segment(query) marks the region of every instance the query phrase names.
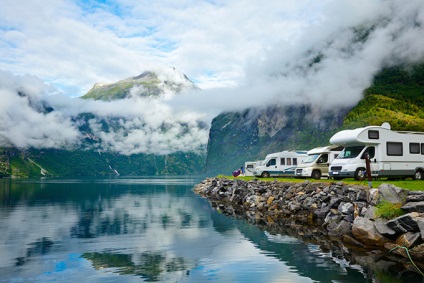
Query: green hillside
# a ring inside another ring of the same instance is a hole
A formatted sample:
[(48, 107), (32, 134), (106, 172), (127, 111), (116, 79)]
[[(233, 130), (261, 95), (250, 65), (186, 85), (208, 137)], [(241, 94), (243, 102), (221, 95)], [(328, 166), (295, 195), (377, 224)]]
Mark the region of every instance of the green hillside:
[(424, 64), (411, 67), (397, 67), (385, 69), (376, 76), (372, 85), (364, 91), (364, 98), (349, 112), (344, 121), (343, 128), (353, 128), (371, 125), (380, 125), (384, 122), (389, 122), (393, 130), (414, 131), (424, 131)]
[(329, 144), (329, 140), (334, 133), (343, 129), (351, 129), (371, 125), (380, 125), (384, 122), (389, 122), (393, 130), (414, 131), (424, 131), (424, 65), (416, 65), (388, 68), (384, 69), (376, 76), (371, 86), (365, 90), (363, 99), (352, 109), (339, 109), (338, 113), (332, 113), (316, 118), (310, 118), (311, 110), (307, 106), (293, 107), (271, 107), (264, 110), (258, 109), (252, 109), (237, 113), (222, 113), (214, 119), (211, 126), (206, 165), (207, 172), (211, 174), (229, 174), (235, 169), (243, 165), (245, 161), (251, 161), (263, 159), (267, 154), (284, 150), (303, 149), (308, 149)]
[(11, 176), (20, 177), (57, 176), (113, 176), (118, 174), (128, 176), (177, 175), (185, 175), (200, 174), (204, 166), (205, 155), (200, 153), (184, 153), (180, 152), (167, 155), (137, 154), (127, 156), (114, 153), (100, 153), (95, 151), (79, 150), (71, 151), (67, 150), (47, 149), (38, 150), (40, 149), (21, 150), (14, 148), (2, 148), (0, 151), (0, 177), (7, 177)]

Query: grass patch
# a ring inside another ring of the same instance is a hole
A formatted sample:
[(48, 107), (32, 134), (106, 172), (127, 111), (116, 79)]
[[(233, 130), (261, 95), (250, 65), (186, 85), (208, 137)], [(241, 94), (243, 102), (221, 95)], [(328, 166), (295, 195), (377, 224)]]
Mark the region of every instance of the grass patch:
[(385, 201), (384, 201), (376, 205), (377, 209), (376, 214), (376, 216), (381, 218), (388, 219), (388, 220), (405, 214), (405, 212), (401, 209), (402, 205), (402, 203), (393, 203), (395, 204)]
[[(360, 185), (368, 187), (368, 180), (360, 181), (355, 180), (352, 178), (348, 178), (338, 181), (331, 179), (325, 179), (317, 180), (309, 178), (303, 179), (305, 178), (280, 178), (276, 177), (266, 178), (262, 178), (247, 176), (240, 176), (236, 177), (223, 175), (219, 175), (216, 177), (231, 179), (239, 179), (247, 181), (251, 180), (274, 181), (276, 180), (282, 182), (292, 182), (294, 183), (303, 182), (306, 180), (313, 182), (327, 183), (342, 182), (346, 184), (356, 185)], [(417, 190), (421, 191), (424, 190), (424, 180), (414, 180), (410, 179), (402, 180), (396, 180), (380, 179), (378, 180), (372, 180), (372, 188), (377, 188), (383, 183), (387, 184), (391, 184), (400, 188), (407, 190)]]

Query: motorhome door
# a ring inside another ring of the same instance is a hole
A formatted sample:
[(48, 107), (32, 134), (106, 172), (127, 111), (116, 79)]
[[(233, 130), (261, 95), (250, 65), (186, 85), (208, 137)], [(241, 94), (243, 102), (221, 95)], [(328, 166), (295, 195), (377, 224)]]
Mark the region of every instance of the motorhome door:
[(374, 176), (378, 175), (379, 169), (379, 168), (377, 160), (376, 151), (374, 146), (368, 146), (365, 150), (361, 157), (361, 159), (365, 159), (365, 155), (368, 154), (369, 156), (370, 164), (371, 166), (372, 176)]

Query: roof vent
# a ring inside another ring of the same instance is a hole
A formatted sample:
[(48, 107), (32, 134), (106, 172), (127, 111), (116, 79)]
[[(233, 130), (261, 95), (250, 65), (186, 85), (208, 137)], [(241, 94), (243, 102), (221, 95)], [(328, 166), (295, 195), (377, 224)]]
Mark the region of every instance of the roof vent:
[(387, 122), (385, 122), (380, 126), (389, 130), (391, 129), (391, 128), (390, 124)]

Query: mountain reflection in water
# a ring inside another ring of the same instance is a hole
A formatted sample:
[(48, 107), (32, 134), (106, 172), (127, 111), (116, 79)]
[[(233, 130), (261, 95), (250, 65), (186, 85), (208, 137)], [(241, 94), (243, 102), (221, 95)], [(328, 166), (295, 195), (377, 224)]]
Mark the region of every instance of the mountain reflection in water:
[(191, 189), (203, 179), (198, 177), (164, 178), (130, 178), (120, 177), (113, 179), (58, 179), (20, 180), (0, 179), (0, 273), (0, 282), (43, 282), (48, 281), (71, 282), (95, 282), (99, 281), (122, 282), (234, 282), (373, 282), (362, 269), (332, 257), (315, 246), (286, 235), (267, 232), (254, 225), (222, 215), (211, 208), (208, 201), (194, 194)]

